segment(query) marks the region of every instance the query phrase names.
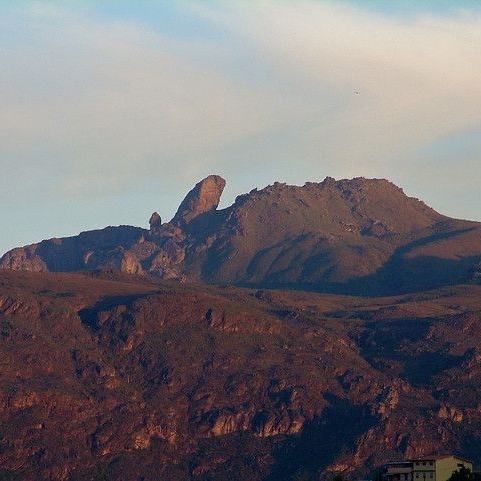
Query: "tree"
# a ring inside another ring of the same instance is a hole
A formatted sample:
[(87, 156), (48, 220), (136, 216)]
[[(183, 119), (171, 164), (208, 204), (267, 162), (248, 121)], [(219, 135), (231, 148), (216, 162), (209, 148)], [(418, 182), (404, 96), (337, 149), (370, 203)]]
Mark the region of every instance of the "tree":
[(447, 481), (474, 481), (474, 476), (470, 469), (463, 466), (456, 470), (455, 470)]

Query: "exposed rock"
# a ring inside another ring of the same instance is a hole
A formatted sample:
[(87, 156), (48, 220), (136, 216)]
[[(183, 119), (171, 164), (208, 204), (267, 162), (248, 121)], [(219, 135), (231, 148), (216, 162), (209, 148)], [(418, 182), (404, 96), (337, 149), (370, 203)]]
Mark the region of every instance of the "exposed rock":
[(214, 211), (219, 204), (220, 198), (225, 186), (225, 181), (222, 177), (215, 175), (210, 175), (197, 184), (186, 196), (180, 205), (177, 212), (171, 222), (172, 224), (182, 226), (188, 224), (194, 219), (201, 215)]
[(252, 428), (257, 436), (266, 437), (275, 436), (281, 434), (296, 434), (301, 430), (305, 422), (305, 418), (298, 416), (294, 416), (286, 410), (284, 409), (279, 412), (260, 412), (255, 414), (252, 421)]
[(161, 218), (161, 216), (156, 212), (154, 212), (151, 216), (149, 220), (150, 230), (151, 233), (159, 229), (162, 223)]
[(83, 233), (74, 237), (49, 240), (7, 252), (0, 260), (0, 268), (24, 270), (66, 272), (105, 269), (119, 269), (125, 272), (140, 274), (148, 273), (162, 278), (266, 287), (291, 287), (340, 293), (370, 295), (394, 294), (451, 285), (462, 280), (480, 281), (481, 223), (450, 219), (436, 212), (417, 199), (406, 196), (402, 190), (387, 180), (361, 178), (338, 180), (328, 177), (321, 183), (310, 182), (301, 187), (278, 183), (237, 197), (234, 204), (223, 210), (216, 210), (226, 182), (220, 176), (211, 175), (200, 182), (188, 193), (171, 222), (163, 223), (155, 211), (150, 218), (150, 230), (125, 226), (113, 227)]
[(444, 419), (449, 419), (453, 421), (454, 422), (462, 422), (463, 418), (463, 414), (462, 411), (452, 406), (448, 406), (444, 405), (439, 409), (438, 416), (439, 418)]
[(133, 252), (125, 252), (122, 258), (120, 269), (123, 273), (124, 272), (131, 274), (138, 274), (140, 275), (145, 273), (138, 259)]
[(249, 414), (244, 413), (240, 412), (241, 413), (219, 413), (218, 415), (212, 423), (212, 427), (210, 431), (212, 436), (220, 436), (228, 434), (235, 432), (241, 432), (249, 429), (250, 425), (250, 418)]
[(16, 248), (6, 253), (0, 260), (0, 268), (3, 268), (15, 270), (22, 270), (38, 272), (45, 272), (49, 270), (45, 261), (36, 252), (38, 246), (34, 244), (23, 248)]

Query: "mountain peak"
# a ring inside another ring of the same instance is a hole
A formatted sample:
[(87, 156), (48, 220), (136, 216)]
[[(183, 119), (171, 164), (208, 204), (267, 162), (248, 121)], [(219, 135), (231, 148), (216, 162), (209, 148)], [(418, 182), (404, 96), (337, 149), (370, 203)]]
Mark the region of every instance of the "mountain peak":
[(217, 175), (210, 175), (195, 185), (195, 186), (186, 196), (180, 205), (171, 223), (180, 226), (185, 226), (195, 218), (203, 214), (216, 210), (226, 183), (224, 179)]
[(151, 214), (149, 230), (125, 226), (95, 231), (64, 239), (54, 239), (11, 251), (0, 258), (0, 268), (35, 270), (68, 271), (114, 268), (133, 273), (146, 273), (168, 279), (184, 279), (262, 287), (292, 287), (350, 293), (370, 293), (401, 292), (438, 286), (476, 278), (481, 250), (481, 224), (451, 219), (436, 212), (419, 200), (406, 195), (402, 189), (385, 179), (367, 179), (362, 177), (338, 180), (328, 177), (323, 182), (308, 182), (302, 187), (277, 182), (260, 190), (255, 189), (236, 198), (235, 204), (216, 212), (226, 181), (218, 175), (210, 175), (201, 181), (186, 195), (172, 221), (163, 224), (159, 213)]

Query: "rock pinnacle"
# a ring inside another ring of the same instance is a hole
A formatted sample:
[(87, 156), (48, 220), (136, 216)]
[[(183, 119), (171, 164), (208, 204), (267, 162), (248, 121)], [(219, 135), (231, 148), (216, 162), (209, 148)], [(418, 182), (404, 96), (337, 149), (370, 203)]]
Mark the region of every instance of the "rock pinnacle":
[(225, 186), (225, 180), (221, 177), (217, 175), (210, 175), (195, 185), (195, 186), (186, 196), (180, 205), (171, 223), (176, 225), (183, 226), (187, 224), (197, 217), (203, 214), (214, 211), (219, 204), (220, 198)]

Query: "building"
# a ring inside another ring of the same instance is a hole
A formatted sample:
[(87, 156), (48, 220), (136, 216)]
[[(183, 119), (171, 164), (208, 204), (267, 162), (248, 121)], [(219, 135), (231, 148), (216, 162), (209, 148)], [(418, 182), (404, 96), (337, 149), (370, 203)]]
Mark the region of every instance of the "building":
[(381, 467), (380, 476), (380, 481), (413, 481), (413, 463), (410, 461), (403, 461), (401, 462), (393, 462), (385, 464)]
[(381, 467), (380, 478), (381, 481), (447, 481), (454, 471), (458, 470), (462, 467), (467, 468), (472, 472), (473, 468), (472, 462), (454, 455), (446, 455), (444, 456), (438, 456), (426, 457), (398, 462), (387, 463)]

